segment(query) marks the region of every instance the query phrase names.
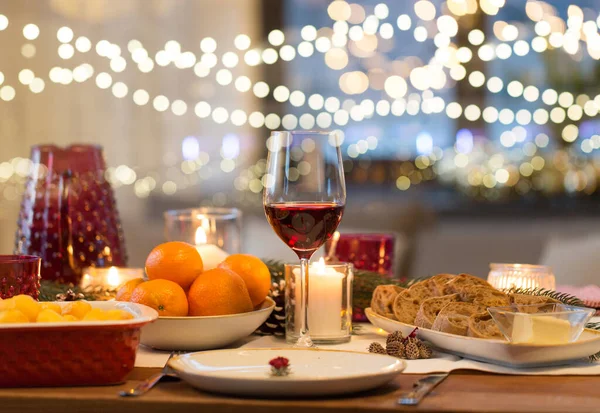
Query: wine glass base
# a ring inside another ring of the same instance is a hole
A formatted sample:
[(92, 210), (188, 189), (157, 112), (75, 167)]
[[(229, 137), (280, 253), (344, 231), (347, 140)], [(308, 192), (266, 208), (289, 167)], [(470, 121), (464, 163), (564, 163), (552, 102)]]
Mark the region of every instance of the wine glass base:
[(316, 347), (310, 336), (311, 335), (301, 335), (297, 340), (293, 346), (295, 348), (314, 348)]

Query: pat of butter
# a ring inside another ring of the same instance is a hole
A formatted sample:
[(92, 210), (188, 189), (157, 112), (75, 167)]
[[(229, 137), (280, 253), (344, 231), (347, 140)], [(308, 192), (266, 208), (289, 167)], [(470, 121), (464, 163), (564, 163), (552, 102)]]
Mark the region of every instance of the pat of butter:
[(512, 335), (512, 343), (544, 344), (546, 345), (555, 344), (562, 344), (570, 341), (571, 333), (571, 328), (570, 323), (566, 320), (559, 319), (548, 316), (538, 316), (527, 314), (515, 314), (513, 322)]

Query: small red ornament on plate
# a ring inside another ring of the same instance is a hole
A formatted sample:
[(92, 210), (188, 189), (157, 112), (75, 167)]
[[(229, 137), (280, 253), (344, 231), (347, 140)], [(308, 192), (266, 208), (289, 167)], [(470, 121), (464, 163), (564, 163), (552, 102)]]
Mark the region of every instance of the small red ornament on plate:
[(291, 373), (289, 361), (286, 357), (277, 357), (269, 361), (269, 365), (271, 366), (271, 375), (276, 376), (286, 376)]

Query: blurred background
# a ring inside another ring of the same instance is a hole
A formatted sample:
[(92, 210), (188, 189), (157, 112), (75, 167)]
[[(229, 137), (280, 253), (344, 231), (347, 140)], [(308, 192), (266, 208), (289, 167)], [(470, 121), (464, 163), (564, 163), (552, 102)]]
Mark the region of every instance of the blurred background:
[(471, 272), (485, 277), (490, 261), (552, 264), (559, 282), (578, 284), (597, 282), (600, 219), (598, 212), (600, 77), (600, 0), (353, 0), (0, 0), (0, 252), (12, 252), (17, 219), (32, 144), (49, 143), (64, 145), (79, 142), (103, 145), (108, 168), (106, 175), (114, 187), (125, 233), (130, 266), (142, 266), (148, 251), (164, 240), (163, 212), (168, 209), (201, 206), (236, 206), (244, 212), (243, 250), (258, 256), (294, 260), (289, 249), (276, 237), (263, 216), (261, 198), (267, 139), (272, 130), (315, 129), (340, 130), (349, 198), (340, 231), (396, 232), (400, 249), (398, 272), (404, 276), (423, 276), (440, 272)]

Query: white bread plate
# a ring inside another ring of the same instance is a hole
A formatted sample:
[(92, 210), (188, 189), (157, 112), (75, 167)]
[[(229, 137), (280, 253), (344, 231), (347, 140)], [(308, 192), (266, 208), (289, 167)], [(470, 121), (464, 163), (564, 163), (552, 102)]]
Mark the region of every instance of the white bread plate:
[(154, 322), (142, 328), (141, 343), (152, 348), (163, 350), (174, 350), (189, 351), (222, 348), (250, 335), (263, 323), (267, 320), (274, 308), (275, 303), (271, 298), (267, 297), (257, 310), (250, 312), (230, 315), (212, 316), (160, 317)]
[[(568, 364), (576, 360), (581, 359), (600, 352), (600, 331), (585, 329), (576, 341), (569, 343), (552, 345), (514, 344), (504, 340), (488, 339), (482, 339), (451, 334), (423, 328), (419, 328), (418, 333), (419, 337), (429, 342), (439, 350), (462, 357), (479, 361), (515, 368), (525, 368), (560, 365)], [(399, 331), (406, 335), (414, 330), (415, 326), (404, 323), (384, 317), (367, 308), (364, 313), (372, 324), (388, 332)]]
[[(386, 384), (400, 374), (406, 367), (406, 361), (386, 355), (338, 350), (289, 348), (274, 348), (252, 349), (239, 349), (219, 350), (186, 354), (173, 357), (168, 364), (179, 377), (200, 390), (251, 397), (309, 397), (346, 394), (369, 390)], [(287, 376), (273, 377), (270, 373), (269, 361), (276, 357), (285, 357), (290, 361), (291, 373)]]

